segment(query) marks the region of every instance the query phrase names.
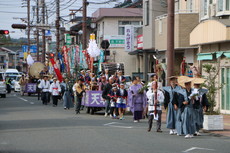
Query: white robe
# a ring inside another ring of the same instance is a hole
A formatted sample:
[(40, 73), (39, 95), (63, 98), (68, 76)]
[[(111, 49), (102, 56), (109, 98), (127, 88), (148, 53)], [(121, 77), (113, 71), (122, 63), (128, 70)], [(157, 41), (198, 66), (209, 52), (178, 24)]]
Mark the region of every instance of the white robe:
[(59, 83), (57, 82), (55, 83), (54, 81), (50, 86), (50, 90), (49, 90), (53, 96), (58, 96), (61, 91), (61, 88)]

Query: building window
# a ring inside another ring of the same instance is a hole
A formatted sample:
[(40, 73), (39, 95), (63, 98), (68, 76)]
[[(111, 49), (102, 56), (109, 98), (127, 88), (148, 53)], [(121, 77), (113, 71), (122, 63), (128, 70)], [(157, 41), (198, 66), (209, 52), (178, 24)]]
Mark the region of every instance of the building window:
[(200, 13), (201, 20), (206, 19), (208, 18), (209, 4), (209, 0), (201, 0), (201, 15)]
[(2, 55), (1, 58), (0, 62), (3, 63), (4, 63), (4, 57)]
[(118, 24), (119, 28), (118, 26), (118, 35), (124, 35), (125, 33), (125, 25), (133, 25), (135, 29), (136, 28), (137, 28), (141, 26), (142, 24), (142, 22), (140, 21), (119, 21)]
[(217, 3), (217, 11), (219, 12), (230, 11), (230, 0), (218, 0)]
[(219, 0), (218, 3), (218, 12), (222, 12), (224, 7), (223, 8), (224, 0)]
[(163, 27), (162, 20), (158, 20), (159, 26), (158, 24), (159, 30), (159, 34), (162, 34), (162, 30), (163, 29), (162, 25)]
[(221, 83), (224, 84), (224, 85), (221, 91), (221, 109), (224, 110), (230, 110), (230, 93), (229, 95), (230, 91), (230, 68), (222, 68), (221, 71), (222, 72), (221, 75)]
[(148, 26), (149, 24), (150, 16), (149, 12), (150, 14), (149, 9), (149, 1), (145, 1), (145, 12), (144, 16), (145, 26)]
[(193, 12), (193, 0), (187, 0), (187, 7), (186, 5), (187, 9), (187, 12)]

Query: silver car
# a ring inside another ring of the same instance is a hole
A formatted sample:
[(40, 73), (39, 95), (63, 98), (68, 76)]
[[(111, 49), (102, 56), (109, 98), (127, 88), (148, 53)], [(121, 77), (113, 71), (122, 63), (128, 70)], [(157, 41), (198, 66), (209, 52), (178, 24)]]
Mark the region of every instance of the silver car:
[(4, 98), (6, 97), (6, 86), (5, 82), (4, 73), (2, 72), (0, 72), (0, 96)]

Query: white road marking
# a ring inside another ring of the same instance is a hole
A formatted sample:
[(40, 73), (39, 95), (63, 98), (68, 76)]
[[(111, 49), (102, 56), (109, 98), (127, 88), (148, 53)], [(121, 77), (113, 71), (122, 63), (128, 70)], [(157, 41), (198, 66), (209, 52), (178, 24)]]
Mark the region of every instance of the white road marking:
[(202, 148), (197, 147), (193, 147), (191, 148), (184, 151), (182, 151), (186, 153), (191, 151), (194, 150), (205, 150), (214, 151), (214, 149)]
[(7, 145), (9, 143), (5, 142), (1, 142), (1, 145)]
[(124, 123), (112, 122), (110, 123), (104, 124), (104, 126), (107, 126), (119, 128), (124, 128), (129, 129), (134, 128), (132, 126), (128, 126), (116, 125), (113, 124), (122, 124)]
[(18, 98), (24, 101), (29, 101), (23, 98)]
[(30, 102), (31, 105), (36, 104), (34, 102)]

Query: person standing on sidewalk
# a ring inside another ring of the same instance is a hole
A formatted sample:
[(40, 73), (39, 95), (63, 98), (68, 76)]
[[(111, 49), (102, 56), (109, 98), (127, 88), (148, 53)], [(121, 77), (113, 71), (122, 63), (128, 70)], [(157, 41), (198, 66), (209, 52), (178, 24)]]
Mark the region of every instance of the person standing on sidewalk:
[(61, 88), (59, 82), (57, 82), (57, 78), (53, 78), (53, 82), (50, 86), (50, 90), (49, 90), (52, 96), (53, 103), (53, 107), (56, 107), (58, 104), (58, 99), (60, 95), (61, 91)]
[(79, 80), (78, 78), (78, 82), (73, 86), (73, 91), (77, 93), (75, 93), (76, 95), (76, 99), (77, 99), (75, 107), (76, 114), (80, 114), (81, 105), (83, 96), (84, 91), (85, 93), (86, 87), (83, 83), (84, 83), (84, 80), (80, 78)]
[(169, 102), (167, 107), (168, 107), (167, 117), (166, 126), (169, 130), (170, 128), (170, 133), (169, 133), (170, 135), (177, 134), (176, 126), (178, 125), (176, 125), (177, 121), (176, 123), (177, 113), (177, 105), (174, 105), (173, 102), (174, 98), (176, 93), (182, 89), (181, 87), (177, 86), (177, 78), (176, 76), (172, 76), (170, 77), (169, 78), (170, 86), (164, 87), (163, 86), (163, 90), (164, 90), (169, 93)]
[[(114, 80), (111, 76), (109, 79), (109, 82), (106, 84), (102, 93), (102, 98), (106, 101), (105, 112), (105, 117), (107, 117), (109, 113), (110, 107), (110, 100), (111, 100), (109, 96), (108, 95), (111, 89), (112, 89), (112, 85), (114, 81)], [(112, 113), (111, 111), (110, 113)]]
[(48, 79), (48, 76), (46, 75), (44, 75), (42, 80), (41, 81), (39, 85), (39, 89), (40, 88), (42, 93), (41, 94), (41, 98), (43, 105), (47, 105), (47, 104), (49, 101), (49, 95), (50, 83)]
[(21, 96), (24, 96), (25, 88), (26, 84), (28, 80), (26, 79), (24, 75), (23, 74), (19, 81), (20, 88), (20, 92)]
[[(157, 121), (156, 132), (162, 132), (161, 127), (161, 121), (162, 111), (162, 107), (161, 109), (163, 102), (164, 104), (164, 94), (162, 90), (160, 90), (160, 85), (157, 90), (156, 85), (157, 81), (153, 81), (151, 90), (148, 90), (146, 94), (148, 99), (148, 109), (149, 115), (148, 120), (149, 118), (148, 125), (149, 123), (148, 132), (150, 132), (151, 131), (153, 119), (155, 119)], [(156, 115), (154, 114), (155, 110), (157, 111)], [(155, 96), (157, 96), (156, 102), (155, 100)], [(157, 95), (154, 94), (157, 93)], [(158, 84), (160, 84), (159, 82)]]

